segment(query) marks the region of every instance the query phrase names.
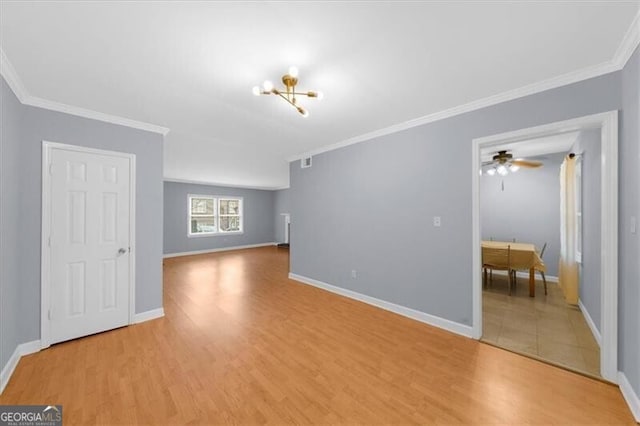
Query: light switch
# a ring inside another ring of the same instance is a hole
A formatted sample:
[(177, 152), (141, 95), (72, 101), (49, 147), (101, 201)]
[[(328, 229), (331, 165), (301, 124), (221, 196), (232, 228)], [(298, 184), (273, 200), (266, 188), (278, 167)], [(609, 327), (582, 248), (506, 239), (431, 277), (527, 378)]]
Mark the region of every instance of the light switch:
[(631, 216), (630, 221), (630, 231), (632, 234), (636, 234), (637, 230), (637, 223), (636, 218), (635, 216)]
[(436, 227), (440, 227), (441, 225), (441, 217), (437, 216), (434, 216), (433, 219), (433, 226)]

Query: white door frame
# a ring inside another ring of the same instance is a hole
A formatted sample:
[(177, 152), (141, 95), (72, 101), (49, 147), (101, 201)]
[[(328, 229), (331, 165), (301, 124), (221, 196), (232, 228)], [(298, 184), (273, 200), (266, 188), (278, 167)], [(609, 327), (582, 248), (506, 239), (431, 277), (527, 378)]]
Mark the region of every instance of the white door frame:
[(618, 321), (618, 110), (607, 112), (520, 130), (474, 139), (472, 143), (472, 231), (473, 297), (472, 301), (473, 311), (472, 337), (479, 340), (482, 335), (482, 302), (480, 212), (479, 190), (481, 149), (507, 143), (548, 136), (555, 134), (590, 129), (601, 128), (601, 316), (600, 320), (601, 344), (600, 370), (602, 377), (611, 382), (617, 383)]
[(112, 156), (129, 159), (130, 169), (130, 206), (129, 229), (130, 260), (129, 265), (129, 287), (130, 291), (129, 316), (129, 324), (134, 324), (135, 306), (135, 223), (136, 154), (104, 150), (53, 142), (43, 140), (42, 145), (42, 212), (41, 251), (41, 331), (40, 344), (42, 349), (50, 347), (50, 321), (49, 317), (50, 301), (50, 252), (49, 241), (51, 229), (51, 189), (50, 168), (52, 149), (58, 149), (86, 153)]

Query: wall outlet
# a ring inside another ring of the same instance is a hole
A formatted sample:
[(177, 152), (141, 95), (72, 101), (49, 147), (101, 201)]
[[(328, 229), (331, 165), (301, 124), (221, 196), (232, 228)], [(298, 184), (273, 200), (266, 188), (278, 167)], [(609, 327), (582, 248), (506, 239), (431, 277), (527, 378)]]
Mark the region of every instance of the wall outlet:
[(357, 278), (357, 272), (356, 270), (352, 270), (351, 272), (351, 276), (353, 279)]
[(441, 217), (439, 216), (434, 216), (433, 219), (433, 226), (436, 227), (440, 227), (441, 225)]

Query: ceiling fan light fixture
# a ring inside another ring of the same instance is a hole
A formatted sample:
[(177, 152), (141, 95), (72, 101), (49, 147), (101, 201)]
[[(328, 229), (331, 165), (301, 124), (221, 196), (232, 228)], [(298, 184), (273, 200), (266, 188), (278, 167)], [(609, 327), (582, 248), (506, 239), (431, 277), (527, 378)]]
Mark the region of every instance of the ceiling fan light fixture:
[(266, 95), (273, 94), (278, 96), (295, 108), (304, 117), (308, 117), (309, 114), (307, 110), (298, 105), (298, 101), (297, 96), (304, 96), (311, 98), (322, 99), (323, 95), (322, 92), (314, 91), (310, 90), (305, 92), (296, 92), (296, 86), (298, 83), (298, 77), (299, 71), (297, 67), (291, 66), (288, 71), (289, 72), (282, 77), (282, 83), (286, 86), (282, 89), (275, 88), (272, 82), (266, 79), (263, 84), (263, 90), (256, 86), (253, 90), (254, 95)]
[(489, 167), (485, 173), (491, 176), (497, 174), (504, 177), (510, 173), (514, 173), (521, 169), (535, 169), (543, 166), (543, 162), (532, 160), (528, 160), (521, 158), (514, 159), (512, 154), (505, 150), (501, 150), (491, 157), (491, 159), (482, 163), (482, 167)]

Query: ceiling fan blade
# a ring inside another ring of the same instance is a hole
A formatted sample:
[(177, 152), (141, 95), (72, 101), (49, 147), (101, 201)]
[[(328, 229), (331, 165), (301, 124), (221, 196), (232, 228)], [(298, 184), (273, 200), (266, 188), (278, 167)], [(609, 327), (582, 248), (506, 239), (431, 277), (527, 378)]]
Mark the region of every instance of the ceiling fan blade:
[(518, 160), (513, 160), (511, 163), (520, 167), (527, 168), (537, 168), (543, 166), (543, 163), (538, 161)]
[(485, 166), (489, 165), (494, 164), (494, 161), (490, 160), (488, 161), (486, 161), (482, 162), (482, 166)]

